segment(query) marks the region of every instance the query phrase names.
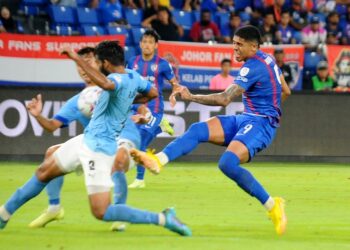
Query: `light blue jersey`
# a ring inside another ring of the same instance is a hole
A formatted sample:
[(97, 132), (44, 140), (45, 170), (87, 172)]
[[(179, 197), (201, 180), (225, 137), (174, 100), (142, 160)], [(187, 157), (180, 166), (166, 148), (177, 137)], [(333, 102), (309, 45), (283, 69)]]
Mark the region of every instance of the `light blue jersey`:
[(53, 119), (60, 121), (62, 124), (62, 128), (68, 126), (71, 122), (76, 121), (80, 122), (83, 127), (85, 128), (88, 124), (90, 120), (91, 119), (87, 117), (82, 114), (78, 108), (78, 100), (80, 93), (79, 93), (68, 100), (61, 108), (58, 113), (54, 115)]
[(145, 80), (135, 71), (126, 69), (126, 73), (122, 74), (116, 73), (110, 74), (107, 78), (115, 84), (115, 90), (104, 90), (101, 94), (92, 115), (91, 121), (84, 131), (84, 141), (86, 144), (92, 151), (104, 153), (108, 155), (114, 155), (116, 151), (116, 142), (115, 138), (120, 135), (121, 132), (124, 127), (130, 112), (132, 104), (137, 93), (148, 93), (151, 88), (151, 84)]

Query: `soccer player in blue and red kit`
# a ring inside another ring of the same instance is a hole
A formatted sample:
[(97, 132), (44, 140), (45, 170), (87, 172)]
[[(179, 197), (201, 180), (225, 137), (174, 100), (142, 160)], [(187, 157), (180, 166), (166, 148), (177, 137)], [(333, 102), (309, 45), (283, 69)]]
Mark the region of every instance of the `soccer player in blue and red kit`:
[(224, 92), (206, 95), (193, 95), (187, 88), (182, 87), (178, 92), (183, 100), (214, 106), (226, 106), (237, 97), (242, 95), (245, 109), (244, 113), (239, 115), (217, 116), (211, 118), (205, 122), (194, 123), (183, 135), (166, 146), (162, 151), (155, 155), (139, 151), (135, 149), (130, 152), (134, 159), (146, 167), (159, 170), (167, 163), (194, 150), (199, 143), (207, 142), (228, 147), (220, 159), (218, 164), (221, 171), (247, 193), (257, 199), (266, 209), (270, 218), (274, 224), (276, 232), (280, 235), (285, 232), (287, 220), (284, 210), (284, 200), (279, 197), (271, 197), (254, 176), (247, 170), (239, 165), (249, 162), (257, 153), (270, 145), (279, 126), (281, 114), (281, 99), (285, 99), (291, 93), (280, 70), (271, 56), (259, 50), (261, 39), (259, 31), (252, 25), (242, 27), (236, 31), (232, 41), (236, 60), (244, 63), (233, 83)]
[[(129, 59), (127, 64), (127, 68), (135, 70), (147, 80), (151, 82), (154, 87), (158, 89), (158, 97), (148, 103), (147, 105), (151, 112), (152, 116), (149, 123), (144, 125), (140, 125), (139, 128), (142, 140), (140, 149), (144, 151), (151, 142), (161, 131), (160, 125), (163, 117), (164, 107), (162, 91), (163, 93), (164, 80), (167, 80), (172, 86), (174, 90), (179, 89), (180, 87), (169, 62), (156, 55), (156, 50), (158, 46), (159, 35), (153, 30), (150, 29), (145, 31), (140, 40), (141, 55), (138, 55)], [(133, 183), (129, 185), (129, 188), (141, 188), (145, 187), (144, 177), (145, 169), (141, 166), (137, 166), (137, 176)], [(172, 101), (173, 106), (175, 101), (175, 100)]]

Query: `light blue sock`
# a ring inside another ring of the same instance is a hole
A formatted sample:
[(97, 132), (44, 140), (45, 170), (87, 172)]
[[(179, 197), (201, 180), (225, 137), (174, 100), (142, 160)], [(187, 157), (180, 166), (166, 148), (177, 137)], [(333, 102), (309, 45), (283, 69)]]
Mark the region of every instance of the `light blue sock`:
[(163, 151), (168, 157), (169, 161), (172, 161), (176, 159), (181, 156), (185, 155), (189, 153), (196, 148), (199, 143), (203, 142), (207, 142), (209, 138), (209, 131), (208, 126), (206, 122), (199, 122), (191, 125), (189, 129), (180, 137), (179, 137), (165, 147)]
[(153, 224), (158, 225), (159, 223), (159, 215), (156, 213), (154, 213), (142, 210), (136, 209), (126, 205), (118, 204), (116, 205), (110, 205), (107, 209), (104, 215), (103, 220), (106, 221), (122, 221), (131, 223), (136, 224)]
[(222, 172), (228, 177), (237, 183), (238, 186), (242, 188), (246, 192), (256, 198), (263, 204), (267, 201), (270, 196), (269, 195), (258, 181), (254, 177), (249, 171), (239, 166), (240, 161), (238, 157), (233, 153), (227, 150), (220, 159), (219, 163), (219, 167)]
[(38, 180), (37, 176), (34, 174), (31, 179), (27, 182), (20, 188), (16, 190), (16, 191), (5, 204), (5, 209), (11, 214), (12, 214), (20, 207), (25, 203), (39, 194), (44, 188), (47, 184)]
[(49, 204), (52, 205), (56, 205), (60, 204), (60, 194), (64, 180), (64, 176), (60, 176), (53, 179), (48, 183), (46, 187), (46, 191), (49, 197)]
[(120, 172), (119, 171), (112, 173), (112, 178), (114, 185), (114, 191), (113, 195), (114, 199), (114, 204), (125, 204), (127, 199), (127, 193), (128, 191), (126, 178), (124, 172)]

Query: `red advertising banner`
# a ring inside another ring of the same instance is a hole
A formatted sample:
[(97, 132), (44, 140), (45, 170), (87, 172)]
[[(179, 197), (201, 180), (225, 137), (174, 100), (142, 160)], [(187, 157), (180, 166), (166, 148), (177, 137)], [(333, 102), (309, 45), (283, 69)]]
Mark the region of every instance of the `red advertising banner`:
[[(168, 60), (174, 67), (182, 83), (193, 88), (207, 88), (207, 87), (212, 76), (216, 74), (220, 68), (220, 63), (222, 59), (227, 58), (233, 60), (232, 71), (234, 76), (242, 65), (242, 63), (234, 61), (234, 53), (232, 45), (197, 43), (172, 42), (164, 41), (160, 41), (158, 48), (158, 54)], [(260, 48), (266, 53), (273, 54), (275, 48), (283, 48), (285, 55), (285, 63), (289, 64), (292, 67), (293, 81), (290, 86), (294, 89), (301, 89), (302, 72), (304, 61), (304, 47), (301, 45), (290, 45), (288, 46), (268, 46)]]
[(327, 48), (328, 60), (329, 64), (330, 74), (333, 78), (334, 77), (337, 82), (338, 86), (345, 87), (350, 87), (350, 46), (330, 45), (328, 45)]
[(36, 58), (66, 58), (59, 55), (59, 50), (62, 46), (67, 44), (71, 46), (75, 50), (81, 49), (82, 47), (89, 46), (95, 47), (98, 43), (104, 40), (116, 40), (120, 42), (120, 44), (124, 46), (125, 42), (125, 35), (97, 36), (50, 36), (28, 35), (6, 34), (0, 34), (0, 56), (9, 57)]

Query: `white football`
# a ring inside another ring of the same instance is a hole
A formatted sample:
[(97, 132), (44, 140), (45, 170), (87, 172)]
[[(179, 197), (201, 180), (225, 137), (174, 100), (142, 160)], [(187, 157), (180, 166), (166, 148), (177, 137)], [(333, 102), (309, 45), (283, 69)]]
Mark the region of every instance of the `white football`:
[(82, 114), (86, 116), (87, 117), (91, 117), (92, 114), (96, 104), (102, 91), (102, 89), (100, 87), (96, 86), (92, 86), (84, 89), (80, 94), (78, 100), (78, 108)]

